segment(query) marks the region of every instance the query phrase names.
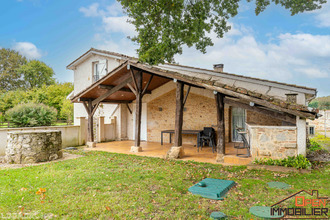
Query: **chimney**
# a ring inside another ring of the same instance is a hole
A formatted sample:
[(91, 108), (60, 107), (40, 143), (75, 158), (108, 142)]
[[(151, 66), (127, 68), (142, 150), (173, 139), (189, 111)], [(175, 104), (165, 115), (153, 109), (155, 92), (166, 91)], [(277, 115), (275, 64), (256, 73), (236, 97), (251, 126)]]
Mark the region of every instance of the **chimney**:
[(224, 64), (214, 64), (213, 67), (214, 71), (221, 72), (223, 72)]

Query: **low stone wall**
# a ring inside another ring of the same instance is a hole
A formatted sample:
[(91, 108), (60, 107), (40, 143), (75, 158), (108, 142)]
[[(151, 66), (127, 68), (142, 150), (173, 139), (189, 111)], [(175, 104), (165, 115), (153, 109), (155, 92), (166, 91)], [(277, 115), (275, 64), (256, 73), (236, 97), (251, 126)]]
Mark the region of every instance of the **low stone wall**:
[(297, 143), (297, 131), (296, 127), (290, 126), (265, 126), (251, 125), (247, 125), (248, 133), (248, 138), (250, 142), (251, 149), (251, 153), (253, 158), (268, 158), (277, 159), (286, 158), (289, 156), (294, 156), (298, 154)]
[(7, 135), (9, 132), (30, 131), (54, 130), (62, 131), (61, 132), (62, 140), (62, 144), (63, 148), (67, 147), (83, 145), (84, 144), (87, 137), (87, 123), (83, 124), (85, 125), (79, 126), (54, 126), (44, 127), (40, 127), (12, 128), (1, 128), (0, 131), (0, 156), (4, 156), (5, 154), (5, 150), (7, 143)]
[(7, 136), (7, 143), (5, 161), (8, 163), (22, 164), (35, 163), (55, 160), (61, 158), (62, 158), (62, 144), (61, 131), (22, 131), (20, 132), (9, 132)]

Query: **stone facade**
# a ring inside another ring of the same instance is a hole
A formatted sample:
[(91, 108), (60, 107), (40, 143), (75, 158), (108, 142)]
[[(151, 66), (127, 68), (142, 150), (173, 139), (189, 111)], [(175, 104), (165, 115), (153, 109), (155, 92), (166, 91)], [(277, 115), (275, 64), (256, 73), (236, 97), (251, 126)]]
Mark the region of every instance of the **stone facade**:
[[(175, 90), (173, 90), (147, 103), (147, 127), (148, 141), (155, 142), (161, 142), (161, 131), (174, 129), (175, 125), (175, 110), (176, 106), (175, 99)], [(193, 93), (190, 93), (185, 106), (183, 124), (183, 129), (192, 130), (200, 130), (204, 127), (210, 127), (217, 128), (217, 117), (215, 99)], [(250, 111), (246, 111), (246, 122), (252, 124), (274, 126), (281, 126), (283, 121), (262, 114)], [(230, 106), (225, 105), (225, 142), (231, 142), (231, 119)], [(185, 135), (183, 137), (183, 144), (196, 144), (196, 135)], [(164, 134), (164, 143), (168, 142), (169, 139), (168, 134)]]
[[(147, 103), (147, 127), (148, 141), (155, 142), (161, 142), (161, 130), (173, 130), (175, 126), (175, 113), (176, 109), (175, 90), (173, 90)], [(217, 124), (217, 120), (215, 99), (210, 98), (192, 93), (190, 93), (187, 99), (184, 110), (183, 117), (183, 130), (201, 130), (205, 127), (212, 127), (216, 129)], [(229, 141), (230, 126), (229, 125), (229, 107), (225, 108), (226, 141)], [(183, 134), (183, 144), (196, 144), (196, 135), (189, 135)], [(168, 134), (164, 134), (164, 142), (167, 143), (169, 139)]]
[(298, 154), (297, 141), (297, 131), (296, 127), (282, 126), (248, 126), (249, 135), (248, 139), (250, 140), (251, 152), (253, 158), (270, 158), (275, 159), (286, 158), (289, 156), (295, 156)]
[[(327, 111), (321, 110), (319, 112), (322, 116), (317, 119), (313, 120), (309, 120), (309, 118), (307, 121), (310, 126), (314, 126), (316, 131), (319, 132), (324, 133), (325, 129), (329, 134), (330, 130), (330, 110), (325, 110)], [(325, 128), (326, 126), (326, 129)]]
[(8, 163), (25, 164), (56, 160), (57, 159), (62, 158), (62, 146), (61, 131), (22, 131), (18, 132), (8, 132), (7, 139), (7, 143), (5, 161)]

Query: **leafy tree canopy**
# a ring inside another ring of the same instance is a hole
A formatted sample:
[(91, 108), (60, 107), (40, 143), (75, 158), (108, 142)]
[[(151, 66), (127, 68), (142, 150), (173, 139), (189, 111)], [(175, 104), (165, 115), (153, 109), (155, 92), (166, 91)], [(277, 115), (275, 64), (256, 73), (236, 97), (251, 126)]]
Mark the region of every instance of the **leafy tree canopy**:
[[(60, 114), (64, 104), (67, 112), (69, 103), (64, 103), (63, 98), (64, 100), (73, 89), (72, 83), (58, 83), (49, 86), (44, 85), (40, 88), (36, 88), (29, 90), (25, 91), (21, 90), (10, 91), (0, 94), (0, 113), (4, 114), (10, 109), (20, 104), (27, 103), (42, 103), (48, 106), (54, 107), (57, 111), (57, 115), (58, 119), (67, 119), (67, 117), (64, 117), (63, 114)], [(69, 104), (73, 105), (72, 103)]]
[(39, 88), (43, 86), (44, 85), (51, 85), (55, 83), (55, 79), (53, 78), (54, 74), (54, 73), (53, 69), (48, 66), (43, 62), (36, 60), (32, 60), (27, 63), (21, 66), (17, 69), (17, 72), (23, 76), (25, 85), (24, 88), (27, 89)]
[[(222, 38), (225, 32), (229, 31), (231, 26), (227, 24), (228, 19), (237, 15), (240, 0), (150, 0), (146, 1), (142, 0), (118, 0), (131, 20), (129, 20), (135, 27), (138, 35), (130, 38), (139, 45), (138, 53), (141, 61), (151, 64), (155, 64), (174, 61), (174, 55), (182, 53), (182, 46), (186, 45), (189, 47), (195, 46), (196, 49), (204, 53), (206, 52), (206, 47), (214, 45), (211, 39), (207, 34), (213, 31), (217, 34), (217, 37)], [(255, 0), (255, 13), (257, 15), (264, 11), (271, 3), (282, 6), (289, 10), (294, 15), (306, 11), (310, 11), (321, 8), (322, 4), (326, 3), (326, 0)], [(250, 2), (253, 0), (246, 0)]]
[(23, 82), (20, 74), (16, 71), (19, 67), (27, 62), (26, 58), (18, 53), (19, 52), (9, 49), (2, 48), (1, 50), (0, 48), (0, 91), (5, 91), (14, 90), (21, 87), (22, 83)]
[(330, 110), (330, 96), (326, 96), (324, 97), (319, 97), (315, 99), (309, 103), (309, 107), (317, 108), (323, 110)]

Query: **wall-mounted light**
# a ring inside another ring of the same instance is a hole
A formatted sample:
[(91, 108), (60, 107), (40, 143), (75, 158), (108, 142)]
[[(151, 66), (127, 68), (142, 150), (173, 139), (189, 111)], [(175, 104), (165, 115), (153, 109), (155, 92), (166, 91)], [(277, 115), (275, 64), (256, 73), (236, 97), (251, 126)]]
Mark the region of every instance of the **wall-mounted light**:
[(183, 110), (185, 113), (187, 110), (187, 108), (185, 106)]
[(217, 91), (213, 91), (214, 95), (215, 94), (219, 93)]
[(254, 102), (250, 102), (249, 104), (252, 108), (255, 104)]
[(162, 107), (158, 107), (159, 111), (163, 111), (163, 108)]
[(130, 70), (130, 65), (128, 64), (127, 66), (127, 70)]
[(174, 83), (178, 82), (177, 81), (177, 79), (173, 79)]

